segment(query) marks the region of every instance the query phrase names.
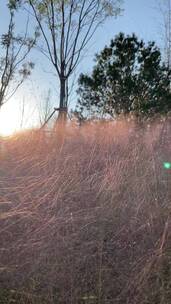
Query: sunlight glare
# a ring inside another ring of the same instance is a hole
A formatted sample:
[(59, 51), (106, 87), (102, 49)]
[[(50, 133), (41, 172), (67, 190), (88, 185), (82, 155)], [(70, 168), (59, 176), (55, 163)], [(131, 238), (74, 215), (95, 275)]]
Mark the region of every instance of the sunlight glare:
[(0, 135), (4, 136), (8, 136), (13, 134), (16, 131), (20, 129), (20, 120), (21, 120), (20, 116), (20, 112), (18, 106), (14, 100), (14, 102), (10, 101), (8, 103), (4, 104), (0, 110)]

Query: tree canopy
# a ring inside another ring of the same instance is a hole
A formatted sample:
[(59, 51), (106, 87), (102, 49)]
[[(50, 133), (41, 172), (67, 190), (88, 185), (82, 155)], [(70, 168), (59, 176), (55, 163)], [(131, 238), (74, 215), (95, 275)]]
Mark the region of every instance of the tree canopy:
[(122, 32), (113, 40), (111, 40), (110, 45), (105, 47), (95, 58), (96, 63), (91, 74), (92, 75), (81, 74), (79, 78), (79, 86), (78, 90), (79, 98), (77, 104), (76, 111), (85, 116), (91, 116), (98, 115), (102, 116), (108, 114), (113, 117), (118, 114), (126, 114), (132, 112), (138, 115), (151, 115), (157, 113), (165, 113), (171, 110), (171, 102), (170, 79), (171, 72), (162, 61), (161, 52), (154, 42), (150, 42), (146, 44), (143, 40), (140, 40), (133, 34), (129, 36), (125, 36)]

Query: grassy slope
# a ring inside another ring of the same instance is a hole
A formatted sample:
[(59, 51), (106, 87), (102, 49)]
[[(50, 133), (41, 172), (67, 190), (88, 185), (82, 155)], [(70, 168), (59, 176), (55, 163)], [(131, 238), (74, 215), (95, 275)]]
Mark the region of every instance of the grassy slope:
[(164, 170), (163, 161), (171, 161), (171, 122), (161, 123), (156, 121), (150, 128), (138, 125), (134, 122), (127, 122), (123, 120), (113, 124), (102, 124), (85, 126), (79, 130), (75, 127), (69, 128), (64, 134), (48, 136), (35, 132), (18, 135), (6, 143), (6, 152), (1, 154), (0, 183), (0, 288), (0, 303), (34, 304), (43, 303), (50, 304), (76, 303), (159, 304), (171, 304), (171, 223), (170, 219), (171, 211), (171, 170)]

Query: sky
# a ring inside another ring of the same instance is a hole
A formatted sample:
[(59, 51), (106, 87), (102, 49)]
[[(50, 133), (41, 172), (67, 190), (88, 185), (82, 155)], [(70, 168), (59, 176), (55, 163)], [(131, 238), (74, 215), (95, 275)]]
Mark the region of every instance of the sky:
[[(93, 38), (84, 52), (84, 56), (73, 77), (75, 81), (74, 89), (70, 97), (70, 108), (74, 108), (77, 98), (75, 91), (77, 82), (76, 81), (80, 73), (90, 73), (94, 64), (94, 54), (100, 52), (104, 47), (104, 46), (109, 44), (111, 39), (115, 37), (115, 35), (122, 31), (126, 34), (130, 34), (135, 33), (138, 37), (147, 41), (153, 40), (157, 42), (158, 46), (162, 47), (162, 16), (158, 8), (158, 2), (163, 0), (124, 0), (123, 7), (124, 11), (120, 17), (108, 19), (102, 27), (98, 29)], [(28, 127), (36, 125), (38, 121), (38, 114), (47, 95), (48, 90), (51, 89), (51, 102), (52, 106), (58, 106), (58, 84), (53, 74), (53, 70), (43, 55), (36, 50), (34, 50), (30, 56), (31, 60), (36, 63), (34, 71), (32, 75), (18, 91), (14, 97), (5, 105), (0, 109), (0, 134), (8, 134), (12, 132), (11, 130), (18, 130), (21, 126), (21, 111), (24, 102), (25, 105), (25, 120), (24, 127)], [(9, 17), (6, 7), (7, 1), (5, 0), (0, 0), (0, 35), (6, 31), (8, 23)], [(16, 30), (19, 33), (23, 32), (26, 16), (22, 13), (17, 18)], [(10, 123), (7, 125), (7, 120)]]

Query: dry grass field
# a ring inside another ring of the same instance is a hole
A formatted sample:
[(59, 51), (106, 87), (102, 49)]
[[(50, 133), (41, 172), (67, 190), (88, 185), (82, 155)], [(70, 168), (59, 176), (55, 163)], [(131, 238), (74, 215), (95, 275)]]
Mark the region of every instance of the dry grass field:
[(109, 304), (171, 304), (171, 169), (164, 168), (164, 162), (171, 162), (171, 119), (162, 122), (158, 119), (150, 123), (139, 124), (134, 121), (119, 120), (115, 123), (93, 123), (82, 127), (70, 126), (63, 131), (57, 129), (57, 133), (47, 134), (37, 131), (30, 131), (16, 135), (6, 141), (5, 146), (5, 151), (1, 151), (0, 162), (0, 304), (7, 304)]

